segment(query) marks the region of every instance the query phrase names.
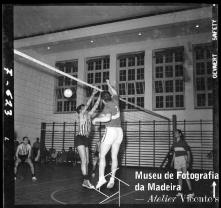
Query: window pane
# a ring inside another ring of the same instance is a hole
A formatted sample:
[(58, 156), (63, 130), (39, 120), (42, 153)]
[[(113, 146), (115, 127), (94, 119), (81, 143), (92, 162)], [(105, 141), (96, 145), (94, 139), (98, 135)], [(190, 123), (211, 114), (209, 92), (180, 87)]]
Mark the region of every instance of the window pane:
[(173, 96), (166, 96), (166, 107), (168, 108), (173, 107)]
[(156, 108), (163, 108), (163, 96), (156, 96)]
[(62, 101), (58, 101), (57, 104), (57, 112), (62, 112)]
[(168, 92), (173, 92), (173, 80), (168, 80), (170, 81), (165, 81), (165, 91)]
[(176, 65), (175, 68), (175, 75), (176, 77), (183, 76), (183, 65)]
[(183, 51), (179, 50), (177, 51), (175, 51), (175, 62), (183, 62)]
[(126, 70), (120, 70), (120, 81), (126, 81)]
[(135, 69), (129, 69), (128, 72), (128, 79), (129, 81), (134, 80), (135, 80)]
[(69, 101), (64, 101), (64, 110), (65, 112), (69, 111), (70, 103)]
[(212, 57), (212, 52), (208, 47), (206, 50), (206, 57), (207, 59), (211, 59)]
[(197, 106), (200, 107), (204, 107), (206, 104), (206, 98), (205, 94), (197, 94)]
[(213, 81), (212, 77), (209, 77), (207, 80), (207, 84), (208, 90), (212, 90), (213, 88)]
[(62, 88), (58, 88), (57, 90), (56, 88), (56, 93), (57, 99), (62, 99), (63, 97), (63, 93), (64, 89)]
[(126, 67), (126, 58), (122, 58), (124, 59), (120, 59), (120, 67)]
[(109, 69), (109, 58), (105, 58), (104, 60), (103, 58), (103, 69)]
[(71, 79), (67, 77), (65, 77), (65, 85), (67, 86), (71, 85)]
[(156, 74), (156, 78), (163, 78), (163, 67), (156, 67), (155, 74), (156, 72), (155, 76)]
[(204, 59), (204, 52), (203, 48), (200, 48), (196, 49), (196, 60)]
[(212, 93), (208, 93), (208, 106), (213, 106), (213, 98)]
[(87, 82), (90, 84), (92, 84), (94, 80), (93, 79), (94, 74), (92, 73), (88, 73), (87, 77), (88, 75)]
[[(128, 102), (134, 103), (135, 105), (135, 98), (134, 97), (132, 98), (128, 98)], [(135, 107), (129, 104), (128, 105), (128, 109), (133, 109)]]
[(141, 68), (137, 69), (137, 80), (143, 80), (144, 78), (144, 68)]
[(65, 65), (65, 69), (66, 73), (71, 73), (71, 63), (66, 63)]
[(163, 63), (163, 54), (159, 52), (158, 51), (155, 55), (156, 59), (154, 60), (156, 60), (156, 64), (161, 63)]
[(101, 59), (99, 59), (95, 61), (95, 69), (97, 70), (101, 70)]
[(72, 65), (72, 71), (73, 73), (78, 72), (78, 62), (76, 61), (74, 61)]
[(197, 91), (204, 90), (205, 90), (205, 79), (202, 77), (198, 78), (196, 78), (196, 87)]
[(63, 86), (64, 78), (63, 76), (62, 76), (58, 78), (58, 86)]
[(167, 53), (166, 51), (165, 58), (165, 62), (168, 63), (172, 62), (173, 60), (173, 53), (169, 51)]
[(128, 60), (128, 66), (135, 66), (135, 57), (129, 57)]
[(101, 83), (101, 73), (95, 73), (95, 83)]
[(183, 92), (184, 91), (183, 88), (183, 80), (176, 80), (175, 83), (175, 88), (176, 90), (174, 91), (179, 92)]
[(93, 61), (89, 61), (91, 62), (88, 62), (88, 71), (92, 71), (93, 70), (93, 66), (94, 62)]
[(166, 66), (165, 69), (165, 77), (173, 77), (173, 66)]
[(141, 107), (144, 107), (144, 97), (137, 97), (137, 105)]
[(137, 64), (138, 66), (143, 65), (144, 65), (144, 55), (142, 54), (143, 55), (138, 55), (137, 58)]
[(128, 83), (128, 95), (134, 95), (135, 93), (135, 88), (134, 83)]
[(162, 93), (163, 91), (163, 82), (161, 81), (155, 81), (155, 92), (158, 93)]
[(107, 78), (109, 81), (109, 72), (103, 72), (103, 82), (106, 82)]
[(136, 83), (136, 93), (139, 94), (144, 94), (145, 88), (145, 83), (143, 82), (140, 82)]
[(210, 61), (208, 62), (207, 63), (207, 74), (210, 75), (212, 74), (212, 62)]
[(198, 63), (196, 63), (196, 73), (197, 75), (201, 75), (205, 74), (205, 64), (202, 62)]
[(184, 96), (182, 95), (177, 95), (175, 96), (176, 102), (176, 107), (184, 107)]
[(120, 84), (119, 85), (119, 94), (121, 95), (125, 95), (126, 93), (126, 83), (122, 83)]

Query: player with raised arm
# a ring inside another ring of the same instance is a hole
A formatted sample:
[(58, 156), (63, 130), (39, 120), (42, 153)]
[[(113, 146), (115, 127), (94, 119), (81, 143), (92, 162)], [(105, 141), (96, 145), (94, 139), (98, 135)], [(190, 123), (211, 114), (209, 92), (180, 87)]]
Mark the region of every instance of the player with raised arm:
[(75, 139), (75, 145), (77, 148), (80, 157), (81, 163), (81, 170), (83, 178), (83, 181), (82, 186), (91, 189), (95, 187), (90, 183), (89, 178), (88, 172), (89, 156), (89, 150), (88, 148), (90, 140), (89, 135), (90, 137), (91, 127), (91, 120), (100, 102), (100, 94), (96, 102), (93, 107), (90, 111), (88, 111), (88, 107), (89, 107), (91, 103), (93, 98), (97, 92), (98, 91), (94, 90), (91, 96), (86, 105), (82, 104), (76, 109), (76, 110), (78, 114), (78, 125), (79, 123), (78, 130), (78, 134)]
[(107, 86), (108, 84), (109, 91), (103, 91), (101, 94), (101, 99), (105, 106), (99, 117), (94, 118), (92, 122), (94, 125), (98, 122), (106, 123), (105, 124), (106, 128), (105, 129), (105, 133), (101, 141), (100, 149), (99, 176), (99, 180), (96, 186), (97, 190), (99, 188), (107, 182), (104, 176), (106, 164), (106, 156), (109, 150), (111, 149), (111, 154), (112, 162), (111, 167), (112, 173), (108, 185), (107, 183), (107, 188), (113, 188), (115, 180), (115, 177), (116, 171), (118, 167), (118, 154), (122, 140), (123, 140), (123, 131), (121, 127), (121, 120), (119, 106), (119, 99), (118, 94), (115, 88), (110, 84), (109, 80), (107, 80)]

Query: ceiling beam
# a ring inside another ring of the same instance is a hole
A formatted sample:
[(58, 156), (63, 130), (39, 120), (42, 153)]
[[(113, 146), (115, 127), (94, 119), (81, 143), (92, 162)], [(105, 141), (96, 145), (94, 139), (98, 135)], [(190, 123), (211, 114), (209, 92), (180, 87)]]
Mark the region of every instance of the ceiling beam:
[(43, 35), (27, 38), (16, 40), (14, 42), (14, 48), (18, 49), (21, 48), (35, 46), (43, 44), (50, 44), (56, 42), (71, 40), (82, 38), (87, 38), (94, 37), (98, 35), (103, 35), (111, 33), (146, 28), (156, 26), (160, 26), (168, 24), (172, 24), (182, 22), (186, 22), (195, 20), (199, 19), (212, 18), (212, 7), (204, 7), (202, 8), (189, 10), (171, 13), (141, 18), (135, 19), (100, 25), (77, 29)]

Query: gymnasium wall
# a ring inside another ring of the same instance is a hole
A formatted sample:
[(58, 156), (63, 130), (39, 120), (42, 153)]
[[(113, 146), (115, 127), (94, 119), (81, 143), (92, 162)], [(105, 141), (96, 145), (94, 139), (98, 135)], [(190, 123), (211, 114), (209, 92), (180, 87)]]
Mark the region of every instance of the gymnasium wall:
[[(150, 36), (148, 39), (134, 42), (133, 41), (127, 42), (126, 38), (124, 43), (114, 45), (108, 41), (99, 47), (93, 46), (81, 49), (66, 49), (63, 47), (55, 52), (40, 47), (34, 47), (28, 50), (22, 49), (20, 50), (52, 66), (58, 61), (73, 59), (78, 59), (78, 78), (82, 80), (86, 81), (85, 70), (85, 62), (86, 58), (106, 55), (110, 55), (110, 80), (112, 84), (116, 81), (118, 73), (116, 69), (117, 63), (117, 54), (140, 51), (145, 51), (145, 108), (149, 110), (153, 110), (152, 94), (153, 90), (152, 73), (153, 68), (152, 58), (153, 50), (158, 49), (180, 46), (184, 46), (185, 54), (185, 110), (174, 110), (154, 111), (171, 119), (173, 114), (177, 114), (177, 120), (212, 120), (212, 109), (194, 109), (193, 67), (192, 44), (206, 43), (211, 41), (211, 35), (209, 30), (202, 33), (184, 32), (178, 28), (178, 30), (167, 33), (163, 33), (159, 30), (157, 35)], [(40, 136), (40, 126), (41, 122), (66, 122), (70, 123), (76, 121), (77, 114), (62, 114), (54, 113), (55, 103), (55, 83), (56, 79), (53, 75), (46, 73), (40, 69), (24, 62), (15, 60), (15, 130), (20, 138), (26, 135), (33, 141), (35, 138)], [(141, 111), (124, 112), (123, 115), (125, 121), (152, 120), (161, 120)], [(79, 86), (77, 93), (77, 105), (87, 102), (82, 89)]]
[(14, 114), (15, 130), (20, 142), (24, 136), (28, 136), (32, 144), (35, 141), (36, 137), (40, 137), (40, 131), (41, 121), (49, 122), (52, 114), (53, 114), (53, 107), (52, 103), (54, 98), (54, 77), (43, 72), (38, 69), (19, 61), (15, 60), (14, 65), (15, 72), (14, 87), (15, 104), (14, 106), (15, 116)]

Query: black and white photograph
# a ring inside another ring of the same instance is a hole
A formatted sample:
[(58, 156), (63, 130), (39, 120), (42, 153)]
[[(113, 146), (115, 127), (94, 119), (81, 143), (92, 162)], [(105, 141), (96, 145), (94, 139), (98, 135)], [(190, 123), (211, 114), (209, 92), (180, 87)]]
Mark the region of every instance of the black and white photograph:
[(214, 208), (219, 207), (219, 84), (218, 61), (218, 4), (200, 3), (166, 3), (144, 4), (122, 3), (104, 4), (98, 3), (76, 4), (44, 4), (40, 5), (10, 4), (2, 4), (2, 73), (3, 135), (2, 139), (3, 163), (3, 207), (146, 207), (169, 207), (173, 208), (188, 207), (199, 207)]

